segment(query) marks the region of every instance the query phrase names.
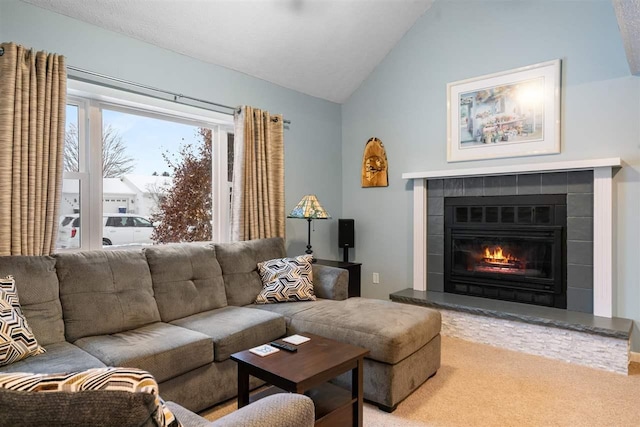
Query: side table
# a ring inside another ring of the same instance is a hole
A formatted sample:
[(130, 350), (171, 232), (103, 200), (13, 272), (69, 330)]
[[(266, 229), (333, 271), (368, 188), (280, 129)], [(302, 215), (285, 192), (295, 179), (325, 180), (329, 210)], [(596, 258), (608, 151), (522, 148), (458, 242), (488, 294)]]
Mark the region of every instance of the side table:
[[(343, 343), (305, 332), (304, 336), (309, 337), (311, 341), (298, 345), (298, 352), (292, 353), (282, 350), (276, 353), (263, 357), (258, 356), (247, 350), (232, 354), (231, 359), (238, 363), (238, 409), (266, 395), (284, 391), (305, 394), (313, 400), (315, 405), (316, 427), (350, 426), (363, 427), (363, 371), (364, 357), (369, 354), (369, 350), (349, 344)], [(249, 376), (260, 378), (273, 386), (250, 396), (249, 391)], [(351, 372), (351, 390), (345, 389), (327, 381), (349, 371)]]
[(317, 259), (316, 262), (317, 264), (346, 269), (349, 273), (348, 292), (349, 297), (361, 297), (361, 263), (347, 262), (321, 259)]

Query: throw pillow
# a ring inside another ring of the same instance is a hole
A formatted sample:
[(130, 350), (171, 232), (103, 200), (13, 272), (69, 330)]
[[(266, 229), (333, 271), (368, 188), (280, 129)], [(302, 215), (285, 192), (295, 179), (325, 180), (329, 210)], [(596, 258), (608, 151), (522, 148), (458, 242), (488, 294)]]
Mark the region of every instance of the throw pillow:
[(263, 284), (263, 288), (256, 298), (255, 303), (260, 304), (301, 301), (316, 300), (313, 287), (312, 260), (312, 255), (305, 255), (294, 258), (280, 258), (258, 263), (258, 268)]
[(45, 352), (44, 348), (38, 345), (37, 341), (29, 326), (20, 306), (15, 282), (13, 276), (8, 276), (0, 279), (0, 366), (4, 366), (33, 355), (41, 354)]
[[(65, 425), (82, 425), (91, 415), (95, 424), (106, 425), (116, 425), (124, 422), (120, 417), (127, 417), (126, 411), (136, 417), (146, 417), (150, 422), (142, 425), (178, 427), (181, 425), (159, 396), (157, 383), (150, 373), (139, 369), (107, 367), (90, 369), (81, 372), (57, 374), (0, 373), (0, 388), (23, 393), (23, 400), (27, 398), (46, 406), (50, 412), (47, 416), (51, 419), (62, 419), (66, 421)], [(106, 398), (110, 407), (98, 408), (90, 408), (81, 408), (81, 403), (96, 405)], [(153, 396), (154, 401), (150, 408), (152, 412), (145, 411), (147, 396)], [(99, 411), (102, 418), (109, 414), (113, 419), (95, 419)], [(4, 399), (11, 403), (11, 398), (0, 395)], [(134, 400), (130, 399), (130, 393), (135, 393)], [(97, 396), (90, 392), (99, 392)]]

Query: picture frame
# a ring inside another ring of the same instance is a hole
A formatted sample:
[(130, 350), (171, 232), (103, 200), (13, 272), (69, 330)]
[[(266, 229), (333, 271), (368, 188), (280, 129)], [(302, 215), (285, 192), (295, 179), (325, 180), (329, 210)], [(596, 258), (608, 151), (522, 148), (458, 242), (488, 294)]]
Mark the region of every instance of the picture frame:
[(560, 97), (561, 63), (560, 59), (550, 61), (492, 74), (454, 82), (447, 84), (447, 162), (453, 162), (551, 154), (560, 153)]

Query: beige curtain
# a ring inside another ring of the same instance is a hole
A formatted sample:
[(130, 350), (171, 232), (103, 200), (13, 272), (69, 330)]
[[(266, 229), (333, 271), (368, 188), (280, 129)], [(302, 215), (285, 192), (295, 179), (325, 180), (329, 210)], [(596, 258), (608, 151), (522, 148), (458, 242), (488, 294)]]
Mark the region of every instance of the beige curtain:
[(54, 251), (61, 188), (66, 99), (66, 70), (64, 56), (37, 52), (12, 43), (1, 43), (0, 48), (0, 147), (0, 255), (47, 255)]
[(231, 227), (231, 241), (241, 241), (259, 238), (278, 237), (285, 237), (284, 188), (284, 128), (282, 115), (271, 116), (268, 112), (246, 106), (235, 115), (234, 158)]

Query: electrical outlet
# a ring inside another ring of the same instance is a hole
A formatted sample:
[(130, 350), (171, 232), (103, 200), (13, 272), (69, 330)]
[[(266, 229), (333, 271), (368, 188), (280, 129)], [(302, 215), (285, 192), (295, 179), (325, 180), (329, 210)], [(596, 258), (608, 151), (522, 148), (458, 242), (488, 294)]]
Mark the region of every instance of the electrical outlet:
[(380, 283), (379, 278), (379, 273), (375, 272), (373, 274), (372, 283), (374, 284), (378, 284)]

